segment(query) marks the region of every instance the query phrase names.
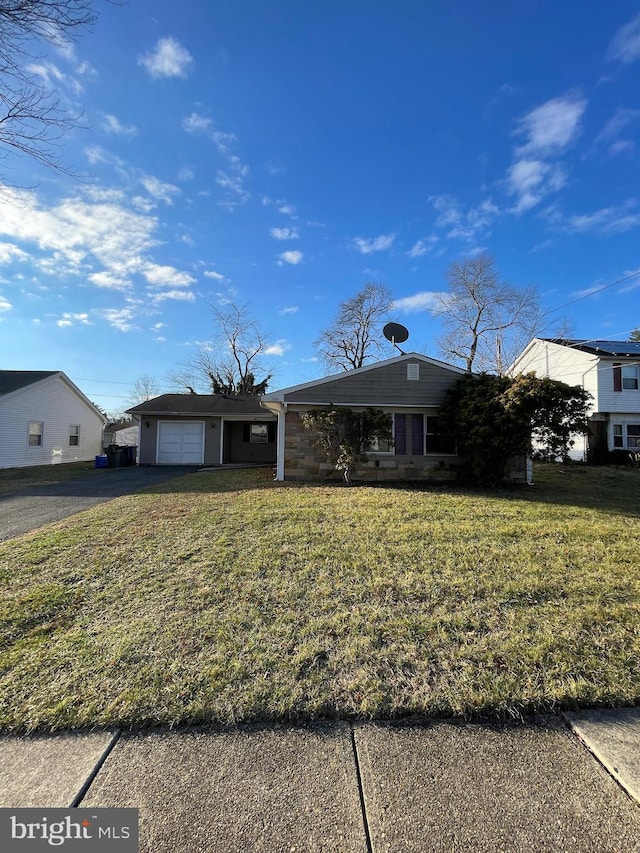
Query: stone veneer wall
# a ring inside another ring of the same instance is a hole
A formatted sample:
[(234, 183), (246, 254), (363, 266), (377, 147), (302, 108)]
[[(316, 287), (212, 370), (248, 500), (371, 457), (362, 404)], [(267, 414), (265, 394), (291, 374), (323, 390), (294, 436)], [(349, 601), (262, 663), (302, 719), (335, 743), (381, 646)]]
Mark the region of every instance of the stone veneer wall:
[[(354, 479), (375, 481), (394, 480), (456, 480), (457, 470), (464, 462), (457, 457), (447, 456), (398, 456), (381, 454), (372, 457), (368, 462), (358, 466), (354, 474)], [(294, 412), (288, 412), (286, 416), (285, 457), (285, 480), (310, 480), (339, 479), (341, 475), (313, 447), (310, 434), (303, 425), (298, 414)]]

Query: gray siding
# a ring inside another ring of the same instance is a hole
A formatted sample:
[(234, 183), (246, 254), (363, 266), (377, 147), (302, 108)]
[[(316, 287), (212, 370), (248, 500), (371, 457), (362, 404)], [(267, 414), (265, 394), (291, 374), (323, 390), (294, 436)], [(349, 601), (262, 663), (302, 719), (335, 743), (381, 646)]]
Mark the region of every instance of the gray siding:
[(157, 426), (158, 420), (177, 420), (205, 422), (205, 440), (204, 465), (215, 465), (220, 464), (220, 417), (187, 417), (175, 416), (160, 418), (152, 416), (141, 418), (140, 437), (140, 445), (138, 453), (138, 464), (156, 464), (157, 450)]
[(225, 455), (224, 462), (235, 463), (251, 462), (256, 463), (275, 464), (276, 460), (275, 421), (269, 429), (272, 434), (272, 440), (265, 443), (252, 443), (246, 440), (246, 429), (251, 425), (247, 422), (226, 422), (225, 427)]
[[(305, 389), (301, 389), (285, 395), (285, 402), (303, 402), (307, 403), (376, 406), (387, 408), (391, 406), (437, 406), (441, 403), (446, 390), (460, 377), (459, 373), (421, 361), (413, 359), (377, 368), (355, 375), (344, 374), (331, 381)], [(407, 364), (419, 364), (419, 377), (417, 381), (407, 379)]]

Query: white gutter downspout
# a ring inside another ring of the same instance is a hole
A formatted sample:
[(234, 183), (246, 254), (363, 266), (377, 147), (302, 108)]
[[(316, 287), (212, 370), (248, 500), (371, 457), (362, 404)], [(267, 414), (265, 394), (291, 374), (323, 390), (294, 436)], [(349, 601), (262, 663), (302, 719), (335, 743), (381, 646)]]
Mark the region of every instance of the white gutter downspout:
[(283, 402), (282, 408), (278, 410), (277, 433), (277, 454), (276, 481), (284, 481), (285, 477), (285, 442), (286, 414), (287, 404)]

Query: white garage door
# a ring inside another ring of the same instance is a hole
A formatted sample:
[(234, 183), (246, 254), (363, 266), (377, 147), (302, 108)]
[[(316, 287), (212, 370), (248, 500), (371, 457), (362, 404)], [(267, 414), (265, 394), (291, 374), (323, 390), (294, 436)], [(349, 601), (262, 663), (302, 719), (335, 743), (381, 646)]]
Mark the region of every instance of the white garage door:
[(159, 421), (158, 429), (157, 462), (161, 464), (203, 464), (203, 455), (204, 443), (203, 439), (204, 427), (204, 422), (165, 422)]

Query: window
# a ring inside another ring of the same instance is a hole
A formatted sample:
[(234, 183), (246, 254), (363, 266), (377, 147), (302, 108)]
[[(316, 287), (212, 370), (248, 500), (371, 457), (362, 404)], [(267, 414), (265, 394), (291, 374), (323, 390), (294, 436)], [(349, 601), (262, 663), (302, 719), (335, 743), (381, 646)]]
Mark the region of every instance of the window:
[(631, 449), (635, 450), (640, 449), (640, 423), (636, 424), (613, 424), (613, 448)]
[(613, 424), (613, 442), (614, 448), (622, 448), (624, 444), (623, 428), (623, 424)]
[(29, 422), (28, 437), (28, 447), (38, 447), (42, 446), (43, 440), (43, 421), (36, 422)]
[(69, 427), (69, 446), (79, 446), (80, 425), (73, 425)]
[(627, 424), (627, 447), (630, 449), (640, 449), (640, 424)]
[(408, 363), (407, 366), (407, 380), (414, 381), (419, 381), (419, 369), (420, 365), (417, 363)]
[(622, 390), (638, 390), (639, 386), (638, 373), (638, 365), (622, 365)]
[(389, 440), (385, 440), (378, 438), (380, 437), (375, 436), (367, 449), (367, 452), (384, 453), (389, 453), (393, 452), (393, 442)]
[(426, 419), (426, 453), (455, 454), (456, 452), (455, 440), (453, 436), (441, 433), (439, 418), (435, 416), (428, 416)]
[(268, 424), (250, 424), (250, 443), (268, 443)]

